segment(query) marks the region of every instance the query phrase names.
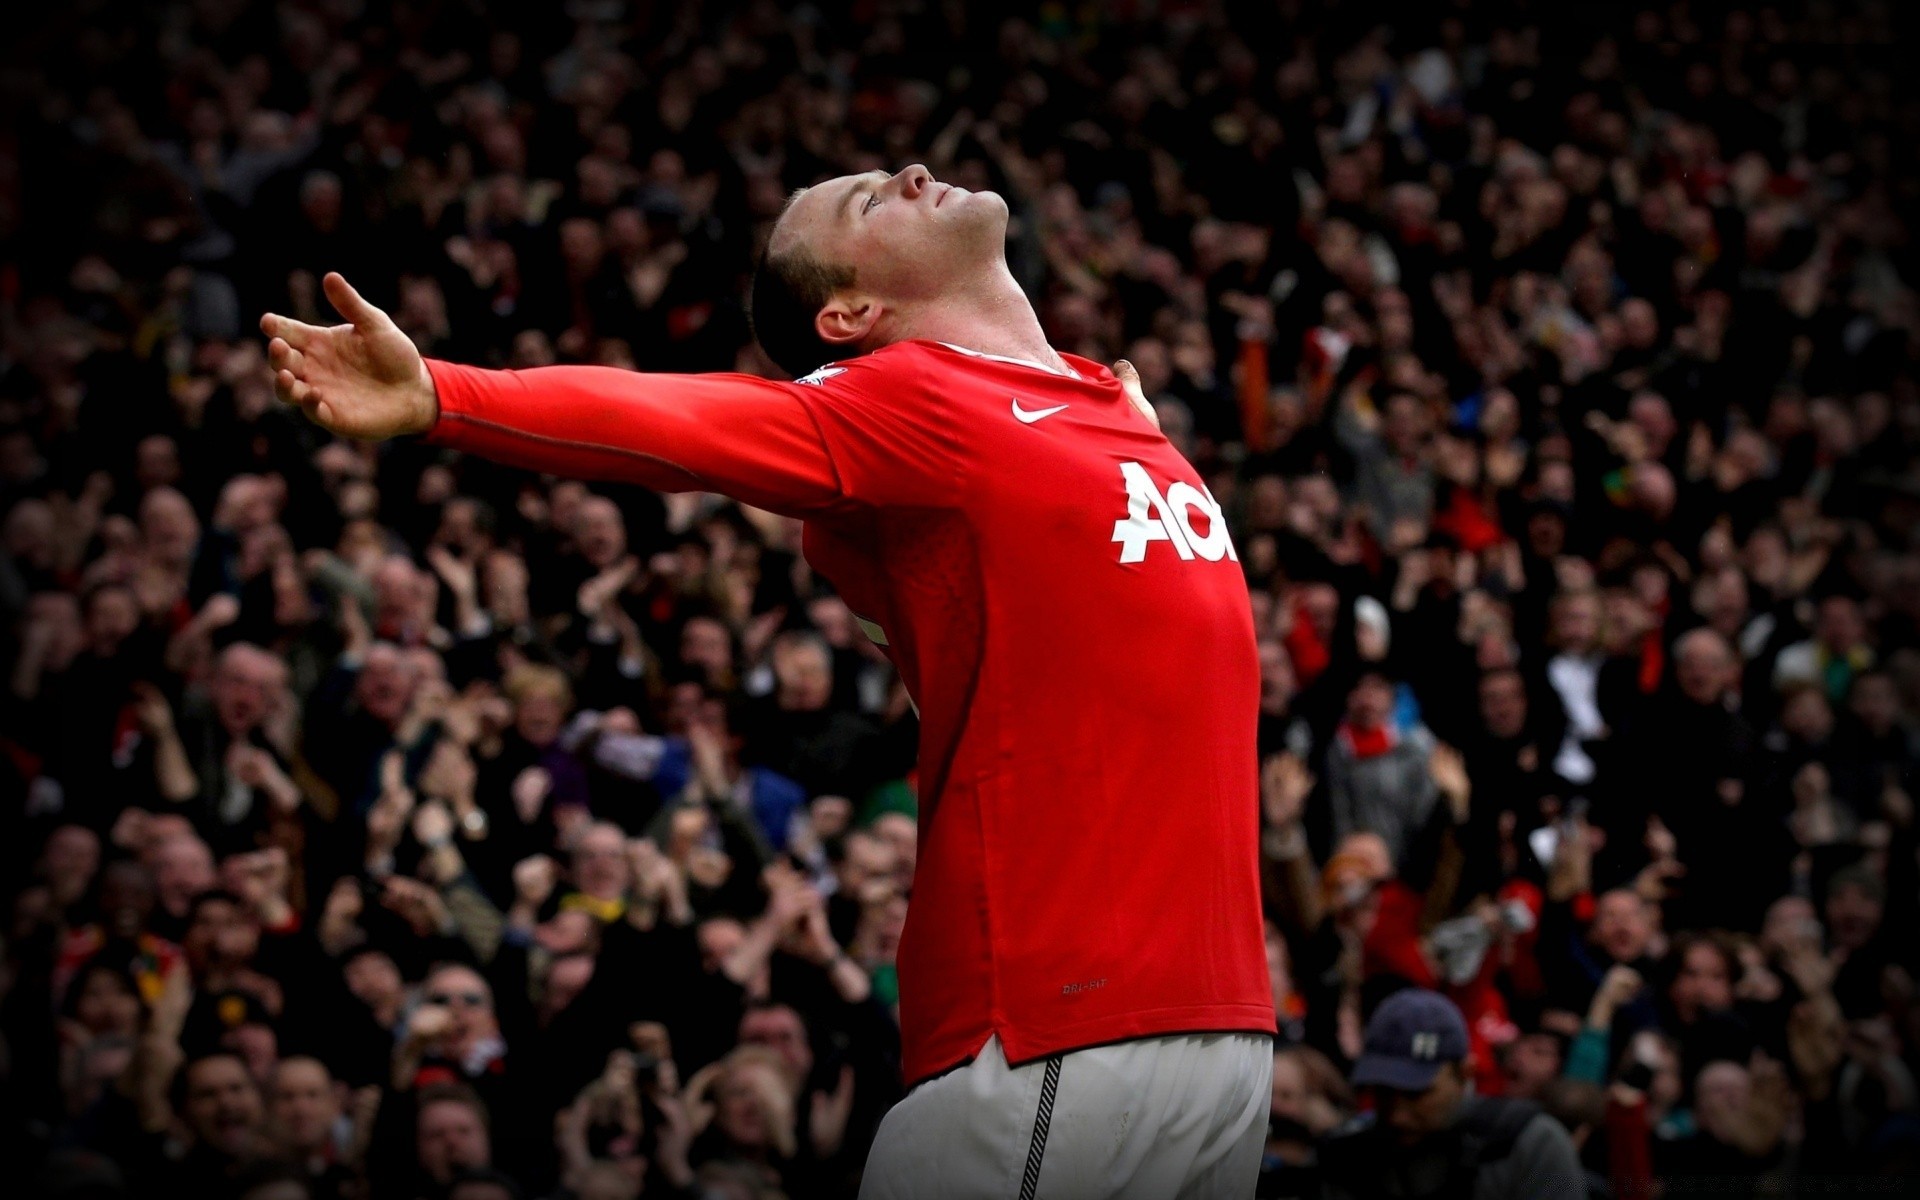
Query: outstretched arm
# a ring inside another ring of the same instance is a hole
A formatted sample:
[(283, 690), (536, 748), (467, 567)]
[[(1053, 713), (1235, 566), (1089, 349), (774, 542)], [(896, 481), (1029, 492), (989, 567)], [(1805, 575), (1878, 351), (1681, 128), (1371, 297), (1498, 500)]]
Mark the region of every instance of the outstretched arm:
[(269, 313), (262, 321), (281, 399), (300, 407), (313, 421), (342, 436), (369, 440), (423, 433), (432, 441), (532, 469), (578, 477), (630, 481), (663, 491), (705, 490), (725, 493), (760, 507), (791, 513), (813, 512), (838, 505), (844, 496), (827, 448), (797, 387), (739, 374), (689, 375), (639, 374), (612, 368), (575, 366), (518, 371), (491, 371), (425, 359), (387, 314), (365, 300), (338, 274), (328, 274), (322, 286), (349, 324), (322, 328)]
[[(387, 314), (365, 300), (338, 273), (329, 273), (322, 287), (349, 323), (323, 328), (274, 314), (262, 318), (279, 395), (326, 429), (358, 440), (424, 434), (434, 442), (536, 470), (580, 478), (628, 481), (662, 491), (713, 491), (786, 515), (810, 516), (855, 504), (924, 503), (954, 494), (963, 470), (952, 431), (920, 406), (902, 403), (899, 381), (863, 361), (836, 370), (830, 396), (804, 384), (776, 382), (741, 374), (669, 375), (583, 365), (497, 372), (426, 359)], [(1132, 367), (1123, 361), (1114, 367), (1130, 401), (1157, 428), (1158, 420)], [(836, 429), (832, 452), (821, 424)]]

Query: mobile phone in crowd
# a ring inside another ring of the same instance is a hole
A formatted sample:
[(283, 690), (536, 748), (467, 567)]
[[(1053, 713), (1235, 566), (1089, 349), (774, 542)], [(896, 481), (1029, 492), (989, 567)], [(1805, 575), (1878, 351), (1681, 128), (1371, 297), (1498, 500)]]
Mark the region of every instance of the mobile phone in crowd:
[(1571, 835), (1575, 829), (1577, 821), (1584, 818), (1589, 810), (1589, 802), (1584, 796), (1578, 796), (1569, 800), (1560, 818), (1531, 832), (1528, 836), (1529, 846), (1541, 866), (1551, 868), (1562, 838)]

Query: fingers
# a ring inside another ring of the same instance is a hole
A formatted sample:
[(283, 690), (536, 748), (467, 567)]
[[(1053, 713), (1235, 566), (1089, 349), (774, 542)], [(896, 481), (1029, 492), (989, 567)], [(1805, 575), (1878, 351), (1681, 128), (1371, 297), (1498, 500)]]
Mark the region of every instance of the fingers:
[(268, 347), (268, 355), (271, 365), (277, 370), (284, 369), (298, 375), (302, 373), (301, 369), (306, 357), (301, 350), (295, 348), (282, 337), (276, 336), (270, 340)]
[(304, 381), (297, 378), (291, 370), (280, 369), (275, 372), (275, 385), (277, 394), (287, 403), (305, 407), (313, 398), (313, 389)]
[(1139, 375), (1129, 360), (1121, 359), (1114, 362), (1113, 373), (1120, 382), (1129, 401), (1156, 429), (1160, 429), (1160, 421), (1157, 413), (1145, 397)]
[(295, 349), (304, 349), (325, 332), (323, 328), (273, 313), (268, 313), (261, 316), (260, 330), (270, 338), (279, 338)]
[(338, 312), (358, 329), (368, 331), (383, 326), (387, 320), (386, 314), (366, 300), (337, 272), (330, 272), (323, 278), (323, 288), (329, 300)]

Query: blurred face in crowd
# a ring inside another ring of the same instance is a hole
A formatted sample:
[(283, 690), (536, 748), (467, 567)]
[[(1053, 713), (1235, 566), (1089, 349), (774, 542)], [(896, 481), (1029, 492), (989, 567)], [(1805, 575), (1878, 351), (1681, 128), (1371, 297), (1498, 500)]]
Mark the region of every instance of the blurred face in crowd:
[(79, 898), (91, 883), (100, 861), (100, 844), (98, 836), (84, 826), (66, 825), (58, 828), (49, 836), (41, 858), (41, 873), (50, 885), (57, 901), (64, 906)]
[(426, 1003), (442, 1006), (450, 1012), (452, 1021), (447, 1040), (449, 1051), (456, 1055), (462, 1054), (482, 1038), (497, 1036), (499, 1030), (490, 987), (478, 973), (464, 966), (445, 966), (431, 973), (423, 983), (422, 998)]
[(875, 818), (871, 827), (874, 834), (890, 847), (895, 863), (895, 880), (903, 885), (910, 884), (917, 866), (918, 830), (916, 821), (902, 812), (886, 812)]
[(1751, 1077), (1745, 1068), (1733, 1062), (1712, 1062), (1700, 1072), (1695, 1085), (1695, 1118), (1702, 1130), (1722, 1143), (1739, 1144), (1741, 1132), (1749, 1121), (1748, 1109), (1751, 1098)]
[(356, 695), (363, 709), (376, 720), (389, 725), (397, 724), (404, 714), (411, 700), (416, 681), (414, 673), (399, 647), (386, 643), (377, 643), (368, 650), (365, 662), (356, 684)]
[(1306, 616), (1311, 629), (1323, 639), (1330, 637), (1338, 620), (1340, 603), (1339, 591), (1327, 583), (1315, 582), (1301, 587), (1299, 595), (1299, 608)]
[(431, 580), (403, 554), (389, 554), (374, 570), (372, 580), (375, 596), (375, 628), (384, 633), (396, 633), (417, 620), (420, 614), (422, 593), (431, 586)]
[(1306, 1126), (1308, 1105), (1313, 1093), (1306, 1069), (1298, 1056), (1282, 1051), (1274, 1056), (1270, 1106), (1270, 1116), (1276, 1120), (1290, 1122), (1299, 1126)]
[(1758, 585), (1777, 590), (1784, 586), (1790, 561), (1789, 548), (1783, 531), (1775, 526), (1763, 526), (1751, 535), (1744, 549), (1743, 566), (1748, 576)]
[(77, 600), (72, 594), (61, 592), (41, 592), (29, 599), (28, 624), (44, 623), (50, 631), (47, 662), (56, 669), (64, 668), (85, 647), (85, 633)]
[(1707, 620), (1709, 627), (1731, 641), (1737, 638), (1746, 621), (1748, 612), (1748, 595), (1745, 578), (1737, 569), (1731, 568), (1702, 575), (1694, 590), (1693, 605)]
[(1724, 639), (1710, 630), (1696, 629), (1681, 638), (1676, 647), (1676, 676), (1680, 690), (1688, 699), (1699, 705), (1718, 704), (1732, 683), (1735, 665), (1733, 654)]
[(522, 738), (535, 747), (544, 748), (553, 744), (563, 730), (567, 716), (568, 699), (563, 687), (536, 686), (528, 689), (521, 695), (514, 707), (515, 728)]
[(1355, 728), (1366, 731), (1376, 730), (1385, 727), (1393, 709), (1394, 695), (1392, 687), (1384, 678), (1377, 675), (1366, 675), (1356, 684), (1348, 700), (1348, 719)]
[(356, 955), (347, 962), (344, 975), (349, 991), (372, 1011), (387, 1021), (396, 1013), (404, 997), (404, 982), (396, 965), (388, 955), (379, 951), (368, 951)]
[(183, 566), (190, 557), (199, 539), (199, 523), (191, 505), (181, 493), (169, 486), (149, 491), (141, 502), (139, 524), (145, 548), (161, 562)]
[(1600, 631), (1601, 606), (1598, 595), (1589, 591), (1562, 595), (1555, 604), (1553, 611), (1553, 640), (1556, 645), (1570, 653), (1585, 655), (1598, 645)]
[(1670, 577), (1664, 568), (1654, 563), (1642, 563), (1634, 568), (1629, 578), (1629, 588), (1642, 603), (1657, 609), (1667, 600), (1670, 588)]
[(180, 482), (180, 447), (164, 434), (150, 434), (134, 447), (134, 480), (148, 491)]
[(1270, 919), (1264, 922), (1263, 939), (1271, 993), (1276, 1008), (1282, 1008), (1293, 992), (1291, 977), (1291, 953), (1284, 932)]
[(78, 989), (73, 1018), (91, 1034), (132, 1036), (138, 1033), (144, 1011), (143, 1006), (129, 979), (119, 972), (102, 967), (85, 972), (75, 985)]
[(791, 639), (776, 644), (773, 657), (773, 665), (778, 685), (779, 707), (788, 712), (809, 712), (824, 709), (831, 698), (833, 681), (830, 657), (825, 647), (814, 639)]
[(203, 841), (189, 834), (170, 837), (153, 852), (153, 868), (156, 893), (162, 907), (170, 914), (177, 917), (184, 916), (193, 897), (214, 887), (216, 880), (215, 865), (211, 851)]
[(1630, 889), (1620, 888), (1604, 893), (1596, 903), (1591, 930), (1591, 939), (1616, 963), (1633, 963), (1648, 953), (1654, 933), (1652, 914), (1644, 899)]
[(241, 475), (230, 479), (221, 492), (215, 512), (215, 524), (240, 534), (265, 526), (273, 521), (276, 498), (275, 489), (267, 480), (255, 475)]
[(479, 502), (467, 497), (457, 497), (447, 502), (443, 510), (440, 523), (434, 540), (463, 556), (474, 556), (486, 549), (490, 539), (482, 529)]
[(1291, 658), (1282, 644), (1272, 640), (1264, 640), (1258, 645), (1261, 674), (1261, 708), (1263, 712), (1274, 715), (1284, 714), (1291, 704), (1297, 685), (1297, 679)]
[(843, 858), (838, 866), (839, 889), (845, 894), (865, 898), (869, 889), (877, 885), (890, 887), (899, 865), (892, 844), (864, 830), (855, 830), (845, 838)]
[(1639, 648), (1641, 640), (1653, 626), (1650, 609), (1627, 589), (1617, 588), (1607, 591), (1603, 597), (1603, 644), (1609, 653), (1618, 654), (1632, 653)]
[(787, 1082), (781, 1075), (781, 1068), (770, 1058), (742, 1057), (723, 1070), (714, 1090), (716, 1103), (715, 1125), (729, 1143), (744, 1150), (757, 1151), (776, 1145), (777, 1126), (785, 1120), (790, 1107)]
[(526, 623), (531, 616), (527, 590), (529, 578), (525, 563), (518, 555), (504, 551), (494, 551), (486, 556), (483, 580), (485, 592), (485, 606), (498, 624), (511, 628)]
[(1826, 741), (1833, 729), (1834, 721), (1833, 711), (1825, 694), (1818, 686), (1801, 686), (1789, 693), (1782, 704), (1780, 722), (1783, 729), (1797, 741), (1806, 745), (1817, 745)]
[(572, 526), (575, 543), (588, 563), (597, 569), (605, 569), (619, 560), (627, 552), (627, 537), (623, 518), (617, 505), (611, 500), (598, 496), (589, 496), (582, 500), (575, 512)]
[(1799, 948), (1817, 949), (1821, 944), (1822, 930), (1812, 902), (1800, 896), (1784, 896), (1769, 906), (1761, 930), (1761, 943), (1763, 948), (1771, 952), (1784, 952)]
[(325, 1148), (341, 1112), (339, 1091), (327, 1067), (316, 1058), (301, 1056), (284, 1060), (274, 1069), (269, 1087), (270, 1114), (283, 1146), (293, 1153), (304, 1156), (317, 1154)]
[(421, 772), (418, 781), (419, 789), (429, 795), (442, 796), (470, 794), (474, 784), (475, 770), (471, 757), (462, 746), (451, 740), (442, 739), (435, 743)]
[(209, 968), (238, 966), (251, 960), (259, 945), (258, 923), (233, 900), (221, 897), (209, 899), (197, 905), (182, 942), (182, 948), (197, 974), (204, 974)]
[(1491, 673), (1482, 680), (1480, 687), (1481, 716), (1488, 732), (1498, 739), (1511, 739), (1519, 737), (1524, 731), (1527, 718), (1527, 699), (1524, 684), (1519, 672), (1510, 670), (1499, 670)]
[(247, 1065), (249, 1072), (257, 1083), (264, 1088), (270, 1081), (279, 1060), (278, 1036), (270, 1025), (260, 1021), (250, 1021), (225, 1033), (220, 1042), (221, 1047), (239, 1055)]
[(1645, 435), (1650, 452), (1657, 457), (1663, 455), (1677, 430), (1671, 407), (1663, 396), (1652, 392), (1640, 392), (1633, 397), (1629, 406), (1629, 418)]
[(260, 1090), (240, 1057), (221, 1053), (197, 1061), (187, 1066), (181, 1115), (197, 1142), (230, 1157), (246, 1157), (256, 1149), (264, 1114)]
[(797, 1011), (785, 1004), (750, 1010), (741, 1020), (738, 1039), (740, 1044), (764, 1046), (778, 1055), (796, 1092), (810, 1076), (814, 1059), (805, 1024)]
[(108, 1036), (94, 1039), (74, 1048), (79, 1062), (63, 1082), (68, 1114), (77, 1117), (85, 1113), (123, 1077), (133, 1060), (136, 1041), (132, 1036)]
[(1535, 1097), (1544, 1085), (1559, 1076), (1563, 1058), (1558, 1041), (1550, 1034), (1534, 1032), (1523, 1034), (1507, 1046), (1502, 1056), (1502, 1066), (1508, 1084), (1506, 1094), (1526, 1098)]
[(123, 860), (111, 863), (102, 871), (98, 902), (102, 927), (111, 936), (123, 939), (132, 939), (144, 928), (155, 901), (155, 891), (152, 877), (146, 868), (137, 862)]
[(260, 725), (269, 713), (274, 691), (282, 683), (283, 667), (270, 655), (254, 646), (238, 643), (221, 652), (211, 686), (211, 698), (218, 720), (230, 738), (239, 738)]
[(1849, 708), (1871, 736), (1886, 737), (1893, 730), (1900, 717), (1900, 701), (1897, 688), (1891, 676), (1876, 673), (1861, 676), (1855, 682), (1849, 696)]
[(1698, 942), (1690, 945), (1683, 952), (1670, 994), (1676, 1008), (1682, 1015), (1690, 1019), (1702, 1013), (1722, 1011), (1731, 1007), (1733, 1002), (1733, 963), (1714, 943)]
[(140, 615), (137, 601), (130, 589), (116, 586), (106, 586), (93, 593), (86, 606), (85, 629), (88, 644), (96, 654), (110, 655), (139, 627)]
[(1816, 638), (1829, 652), (1838, 655), (1849, 653), (1864, 642), (1864, 627), (1858, 604), (1850, 598), (1843, 596), (1829, 596), (1821, 601), (1817, 613), (1815, 631)]
[(711, 676), (728, 671), (732, 666), (732, 651), (731, 640), (725, 625), (711, 617), (694, 617), (683, 626), (681, 642), (681, 659), (687, 665), (701, 667)]
[(728, 917), (715, 917), (702, 922), (699, 926), (696, 935), (701, 954), (703, 969), (709, 972), (717, 971), (721, 964), (736, 950), (745, 939), (746, 931), (739, 921)]
[(561, 1013), (577, 998), (590, 982), (594, 971), (595, 959), (589, 954), (573, 953), (556, 958), (549, 967), (542, 997), (542, 1010), (549, 1018)]
[(1831, 889), (1826, 905), (1827, 925), (1836, 947), (1848, 950), (1857, 950), (1866, 945), (1879, 929), (1884, 911), (1884, 902), (1864, 887), (1850, 881), (1838, 884)]
[(343, 208), (343, 188), (339, 177), (329, 172), (316, 170), (308, 173), (303, 180), (299, 194), (301, 213), (316, 230), (331, 231), (339, 224)]
[(1429, 424), (1425, 405), (1419, 398), (1402, 392), (1389, 398), (1383, 415), (1382, 432), (1393, 451), (1400, 454), (1411, 454), (1418, 450), (1429, 432)]
[(831, 343), (870, 345), (909, 336), (916, 317), (930, 306), (949, 303), (1006, 271), (1004, 253), (1008, 213), (1006, 202), (993, 191), (970, 192), (936, 180), (926, 168), (917, 164), (890, 175), (882, 171), (836, 178), (798, 192), (775, 226), (768, 245), (769, 256), (804, 255), (822, 264), (853, 268), (854, 282), (831, 296), (815, 325), (821, 337)]
[(492, 1159), (488, 1132), (479, 1112), (466, 1102), (452, 1099), (436, 1099), (422, 1106), (417, 1119), (417, 1154), (421, 1168), (434, 1182), (444, 1185), (461, 1169), (488, 1167)]
[(1466, 1092), (1469, 1073), (1467, 1065), (1455, 1063), (1443, 1066), (1429, 1087), (1422, 1092), (1405, 1092), (1387, 1088), (1374, 1089), (1376, 1109), (1381, 1125), (1389, 1130), (1402, 1145), (1411, 1146), (1446, 1129), (1451, 1124), (1455, 1110)]
[(577, 890), (602, 899), (615, 899), (624, 896), (631, 880), (625, 835), (619, 827), (608, 823), (595, 823), (582, 834), (571, 858)]
[(42, 501), (27, 499), (17, 503), (8, 510), (4, 519), (4, 542), (7, 552), (16, 558), (43, 568), (50, 564), (55, 530), (55, 519), (51, 506)]

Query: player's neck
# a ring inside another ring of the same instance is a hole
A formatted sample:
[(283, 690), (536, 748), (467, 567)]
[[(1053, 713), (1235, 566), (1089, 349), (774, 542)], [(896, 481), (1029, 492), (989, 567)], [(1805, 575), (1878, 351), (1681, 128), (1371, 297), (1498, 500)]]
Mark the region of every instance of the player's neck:
[(1034, 308), (1004, 265), (979, 286), (947, 299), (937, 306), (917, 311), (901, 322), (899, 339), (918, 338), (937, 341), (979, 353), (1031, 362), (1060, 373), (1071, 374), (1071, 369), (1050, 345)]

